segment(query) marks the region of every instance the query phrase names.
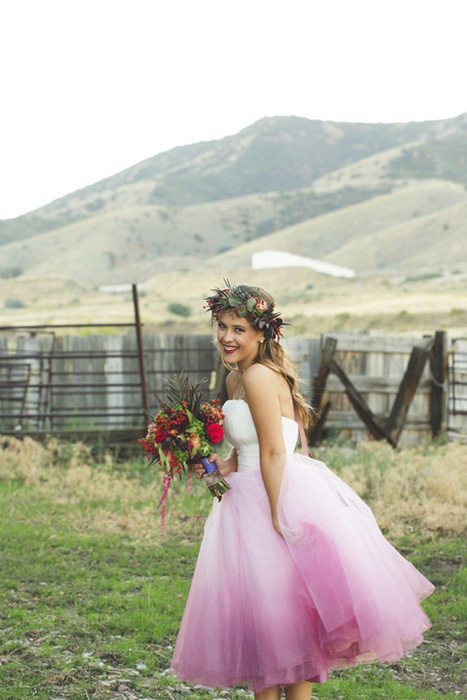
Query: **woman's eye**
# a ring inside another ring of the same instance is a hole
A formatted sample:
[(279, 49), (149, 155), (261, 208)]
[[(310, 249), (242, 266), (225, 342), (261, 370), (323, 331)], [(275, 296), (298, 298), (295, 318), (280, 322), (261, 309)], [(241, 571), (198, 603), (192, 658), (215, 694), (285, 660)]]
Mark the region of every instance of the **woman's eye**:
[[(240, 332), (242, 333), (246, 330), (242, 327), (236, 327), (234, 328), (235, 332)], [(218, 323), (218, 329), (224, 330), (226, 328), (225, 324), (221, 323)]]

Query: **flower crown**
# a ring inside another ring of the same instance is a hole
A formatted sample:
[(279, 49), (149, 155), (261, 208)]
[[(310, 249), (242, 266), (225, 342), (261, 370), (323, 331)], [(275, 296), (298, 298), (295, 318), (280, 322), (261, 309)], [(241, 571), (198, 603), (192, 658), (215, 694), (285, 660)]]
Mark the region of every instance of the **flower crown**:
[(202, 307), (212, 312), (212, 317), (217, 319), (223, 313), (228, 312), (247, 319), (259, 330), (263, 330), (265, 339), (280, 339), (282, 335), (281, 325), (290, 325), (283, 322), (279, 313), (273, 311), (273, 305), (262, 298), (260, 289), (256, 289), (258, 296), (254, 296), (240, 286), (232, 286), (228, 280), (224, 279), (226, 289), (214, 288), (214, 294), (206, 298), (207, 306)]

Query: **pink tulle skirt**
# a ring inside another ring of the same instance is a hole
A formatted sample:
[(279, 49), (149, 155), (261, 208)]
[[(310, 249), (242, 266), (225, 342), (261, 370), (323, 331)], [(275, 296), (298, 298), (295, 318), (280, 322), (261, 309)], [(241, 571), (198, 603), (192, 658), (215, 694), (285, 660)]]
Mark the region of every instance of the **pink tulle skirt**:
[(214, 687), (226, 687), (247, 683), (249, 690), (260, 691), (275, 685), (287, 685), (302, 681), (325, 682), (329, 671), (375, 661), (394, 662), (423, 641), (423, 634), (432, 624), (418, 603), (433, 592), (434, 586), (384, 538), (370, 509), (351, 488), (321, 462), (294, 453), (286, 462), (279, 501), (279, 515), (283, 538), (272, 526), (269, 504), (259, 468), (229, 475), (230, 490), (220, 502), (215, 501), (205, 526), (205, 532), (172, 660), (171, 671), (184, 681)]

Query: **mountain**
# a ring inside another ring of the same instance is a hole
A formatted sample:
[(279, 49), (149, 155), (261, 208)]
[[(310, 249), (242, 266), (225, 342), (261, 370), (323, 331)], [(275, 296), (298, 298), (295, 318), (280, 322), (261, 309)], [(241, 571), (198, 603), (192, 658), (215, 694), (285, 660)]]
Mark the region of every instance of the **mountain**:
[[(246, 250), (270, 247), (270, 237), (278, 236), (293, 251), (297, 230), (314, 231), (331, 221), (340, 222), (339, 236), (331, 225), (330, 241), (321, 254), (332, 261), (361, 268), (358, 240), (365, 240), (364, 251), (370, 251), (369, 243), (396, 234), (391, 226), (402, 226), (420, 242), (424, 227), (412, 219), (439, 212), (441, 230), (454, 236), (459, 226), (467, 179), (467, 113), (453, 119), (402, 124), (339, 123), (292, 117), (263, 118), (235, 135), (213, 141), (177, 147), (15, 219), (0, 222), (0, 275), (4, 277), (23, 274), (44, 275), (55, 270), (79, 280), (95, 283), (141, 281), (163, 270), (192, 269), (201, 263), (215, 265), (218, 259), (245, 260)], [(386, 225), (385, 210), (399, 207), (399, 192), (406, 203), (403, 215)], [(367, 206), (371, 216), (364, 217), (358, 233), (350, 236), (351, 224)], [(444, 208), (460, 206), (458, 211), (446, 230), (442, 221)], [(432, 259), (425, 250), (425, 265), (452, 264), (446, 255)], [(304, 246), (312, 258), (321, 255), (314, 236)], [(368, 262), (378, 270), (378, 263), (370, 255)]]
[(430, 180), (425, 182), (413, 182), (390, 193), (374, 197), (366, 201), (306, 220), (237, 247), (212, 258), (209, 263), (226, 268), (244, 267), (250, 263), (252, 253), (266, 249), (283, 250), (351, 268), (361, 274), (378, 272), (397, 273), (446, 271), (466, 262), (465, 249), (465, 236), (467, 217), (467, 193), (464, 186), (451, 182)]

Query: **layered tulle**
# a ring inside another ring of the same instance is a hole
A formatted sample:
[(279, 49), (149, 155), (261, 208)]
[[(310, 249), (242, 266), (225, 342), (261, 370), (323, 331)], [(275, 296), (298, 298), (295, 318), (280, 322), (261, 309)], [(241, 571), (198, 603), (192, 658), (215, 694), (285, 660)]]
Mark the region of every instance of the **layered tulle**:
[(294, 453), (287, 458), (279, 501), (279, 515), (283, 538), (276, 532), (272, 524), (269, 505), (259, 466), (227, 476), (231, 489), (219, 503), (215, 502), (207, 522), (198, 560), (171, 665), (171, 671), (185, 681), (216, 687), (247, 683), (249, 688), (258, 691), (277, 684), (285, 685), (305, 680), (325, 682), (329, 670), (377, 660), (393, 662), (423, 641), (423, 633), (431, 623), (419, 604), (435, 587), (383, 537), (371, 511), (355, 492), (320, 462)]

